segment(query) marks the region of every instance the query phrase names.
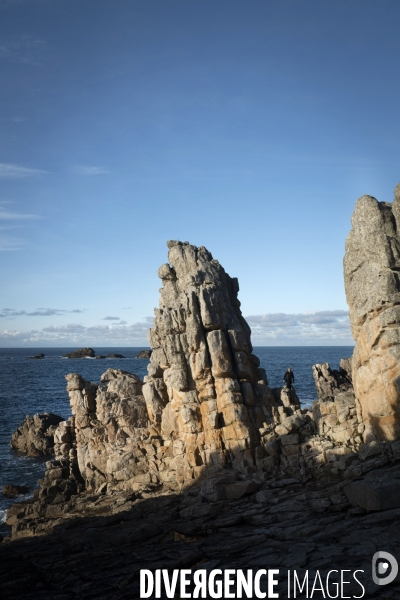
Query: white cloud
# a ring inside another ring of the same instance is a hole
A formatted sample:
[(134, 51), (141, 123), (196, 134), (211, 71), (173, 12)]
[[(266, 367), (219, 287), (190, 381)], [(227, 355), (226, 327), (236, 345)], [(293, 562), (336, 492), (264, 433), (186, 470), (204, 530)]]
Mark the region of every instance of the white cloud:
[(109, 325), (86, 326), (74, 323), (58, 326), (52, 326), (46, 327), (40, 330), (21, 331), (15, 330), (4, 330), (0, 335), (0, 346), (14, 346), (18, 344), (28, 345), (33, 344), (40, 346), (68, 346), (69, 344), (86, 346), (91, 344), (96, 345), (115, 345), (119, 346), (130, 345), (148, 345), (147, 336), (148, 329), (153, 325), (154, 317), (147, 317), (142, 321), (138, 322), (129, 326), (117, 324)]
[(28, 312), (24, 310), (21, 310), (6, 308), (1, 310), (0, 311), (0, 318), (14, 318), (18, 316), (56, 316), (74, 313), (81, 313), (84, 311), (80, 309), (67, 310), (63, 309), (43, 308), (39, 308), (31, 312)]
[(110, 316), (108, 316), (104, 318), (101, 320), (116, 321), (120, 321), (120, 317)]
[(90, 176), (102, 174), (105, 174), (109, 172), (108, 170), (102, 167), (90, 166), (82, 166), (76, 165), (72, 167), (72, 170), (76, 173), (83, 175)]
[(334, 310), (332, 311), (316, 311), (290, 314), (284, 313), (270, 313), (245, 317), (252, 330), (252, 340), (255, 345), (284, 344), (296, 343), (297, 344), (315, 342), (334, 342), (353, 343), (348, 312), (343, 310)]
[(29, 168), (13, 164), (7, 163), (0, 163), (0, 178), (24, 178), (32, 176), (44, 174), (48, 173), (47, 171), (43, 170)]
[(37, 215), (30, 214), (14, 213), (6, 211), (4, 211), (0, 209), (0, 220), (13, 220), (38, 219)]
[[(333, 344), (352, 345), (353, 343), (347, 311), (336, 310), (334, 311), (317, 311), (302, 313), (273, 313), (258, 315), (252, 315), (246, 318), (252, 330), (252, 341), (254, 345), (326, 345)], [(126, 346), (147, 344), (147, 337), (148, 329), (153, 326), (154, 317), (147, 317), (141, 321), (128, 326), (126, 321), (113, 322), (108, 325), (87, 326), (77, 323), (56, 326), (52, 325), (39, 330), (22, 331), (12, 330), (6, 330), (0, 334), (0, 346), (30, 345), (46, 346), (91, 345), (105, 345)], [(4, 309), (0, 312), (0, 316), (7, 318), (13, 318), (19, 316), (49, 316), (82, 312), (79, 308), (71, 311), (59, 309), (46, 309), (42, 308), (31, 312), (8, 309)]]
[[(353, 345), (347, 311), (338, 310), (336, 311), (318, 311), (292, 314), (282, 313), (276, 313), (250, 316), (246, 318), (252, 330), (252, 341), (254, 345), (316, 345), (334, 344)], [(153, 317), (147, 317), (141, 321), (128, 326), (125, 320), (102, 325), (87, 326), (77, 323), (56, 326), (52, 325), (39, 330), (21, 331), (6, 330), (0, 336), (0, 345), (33, 344), (40, 346), (64, 346), (79, 344), (83, 346), (92, 345), (110, 345), (123, 346), (147, 344), (147, 337), (148, 329), (153, 326)], [(30, 313), (11, 309), (3, 309), (0, 316), (12, 318), (16, 316), (50, 316), (80, 311), (66, 311), (58, 309), (38, 309)]]

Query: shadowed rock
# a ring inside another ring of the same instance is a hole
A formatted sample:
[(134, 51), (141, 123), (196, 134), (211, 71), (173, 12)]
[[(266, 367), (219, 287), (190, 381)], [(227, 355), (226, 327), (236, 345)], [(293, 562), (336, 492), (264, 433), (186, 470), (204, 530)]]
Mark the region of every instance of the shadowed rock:
[(6, 497), (10, 498), (19, 496), (19, 495), (28, 493), (29, 492), (29, 488), (25, 486), (16, 485), (12, 484), (7, 484), (2, 487), (2, 494)]
[(12, 435), (10, 443), (11, 448), (22, 454), (29, 456), (51, 455), (54, 451), (54, 434), (58, 425), (64, 418), (51, 413), (45, 413), (41, 415), (37, 414), (32, 417), (27, 415), (19, 427)]
[(91, 348), (83, 348), (63, 355), (63, 358), (79, 359), (84, 358), (94, 358), (95, 356), (95, 351)]
[(135, 357), (135, 358), (144, 359), (149, 359), (151, 356), (152, 350), (141, 350)]

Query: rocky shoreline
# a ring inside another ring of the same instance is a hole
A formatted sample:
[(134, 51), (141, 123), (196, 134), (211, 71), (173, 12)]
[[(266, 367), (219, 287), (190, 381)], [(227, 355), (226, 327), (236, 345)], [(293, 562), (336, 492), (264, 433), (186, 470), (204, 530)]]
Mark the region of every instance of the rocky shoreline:
[[(160, 569), (264, 568), (321, 570), (364, 569), (365, 598), (398, 598), (400, 586), (395, 582), (383, 590), (370, 577), (372, 555), (380, 549), (399, 555), (398, 519), (400, 514), (400, 401), (397, 383), (399, 376), (400, 284), (396, 274), (400, 266), (400, 242), (395, 225), (400, 194), (398, 185), (393, 206), (365, 196), (358, 200), (346, 248), (345, 284), (356, 347), (352, 359), (343, 359), (338, 370), (332, 370), (327, 363), (314, 366), (313, 372), (319, 399), (310, 410), (301, 408), (294, 388), (270, 388), (267, 376), (252, 348), (249, 328), (240, 311), (239, 286), (205, 248), (170, 240), (168, 260), (157, 272), (164, 285), (149, 338), (152, 351), (147, 375), (142, 382), (136, 375), (119, 369), (107, 369), (99, 383), (87, 381), (75, 372), (66, 376), (72, 416), (59, 424), (54, 432), (55, 458), (46, 463), (47, 471), (33, 500), (17, 503), (7, 513), (12, 532), (0, 547), (1, 590), (5, 598), (139, 598), (139, 568)], [(347, 586), (348, 597), (359, 597), (360, 587), (354, 580)], [(282, 583), (281, 598), (287, 593)]]

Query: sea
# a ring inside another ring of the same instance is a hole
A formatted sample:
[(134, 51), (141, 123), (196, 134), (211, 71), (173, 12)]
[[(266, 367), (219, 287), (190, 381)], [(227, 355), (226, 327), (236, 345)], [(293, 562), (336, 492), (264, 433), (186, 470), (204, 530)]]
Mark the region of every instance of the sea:
[[(133, 347), (94, 348), (96, 355), (121, 354), (126, 358), (94, 359), (65, 359), (63, 355), (77, 348), (44, 348), (0, 349), (0, 489), (6, 484), (25, 485), (31, 493), (18, 497), (18, 501), (31, 497), (38, 480), (43, 477), (46, 462), (50, 458), (31, 458), (20, 456), (10, 449), (9, 442), (12, 434), (27, 416), (50, 411), (67, 419), (71, 414), (66, 387), (65, 375), (72, 372), (79, 373), (88, 381), (99, 382), (101, 375), (109, 368), (122, 369), (136, 374), (142, 379), (147, 373), (148, 359), (136, 359), (136, 353), (145, 348)], [(295, 388), (300, 400), (302, 407), (310, 407), (317, 398), (312, 372), (312, 364), (328, 362), (332, 368), (338, 368), (340, 359), (350, 356), (353, 351), (353, 346), (312, 346), (296, 347), (255, 347), (254, 352), (260, 359), (261, 367), (265, 367), (270, 387), (282, 386), (282, 378), (289, 365), (295, 376)], [(15, 500), (6, 499), (0, 492), (0, 534), (5, 535), (9, 534), (9, 527), (4, 523), (7, 510)], [(46, 358), (38, 360), (28, 360), (29, 357), (43, 352)]]

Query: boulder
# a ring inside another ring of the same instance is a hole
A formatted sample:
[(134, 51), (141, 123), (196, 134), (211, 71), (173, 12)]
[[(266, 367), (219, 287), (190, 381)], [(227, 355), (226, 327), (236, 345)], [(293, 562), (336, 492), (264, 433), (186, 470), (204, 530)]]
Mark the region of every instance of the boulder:
[(375, 440), (396, 440), (400, 435), (400, 281), (399, 277), (400, 261), (400, 183), (395, 190), (393, 203), (380, 202), (373, 197), (365, 195), (358, 199), (352, 218), (352, 229), (347, 237), (344, 264), (345, 288), (353, 336), (356, 342), (352, 363), (352, 376), (355, 393), (365, 427), (364, 434), (364, 442)]
[(15, 497), (19, 495), (29, 493), (29, 488), (25, 486), (16, 485), (12, 484), (7, 484), (2, 487), (2, 493), (5, 497), (10, 498)]
[(41, 353), (33, 356), (28, 357), (28, 359), (36, 360), (40, 359), (44, 359), (45, 358), (45, 354)]
[(63, 358), (72, 358), (76, 359), (87, 358), (94, 358), (95, 356), (95, 351), (91, 348), (83, 348), (63, 355)]
[(45, 413), (41, 415), (37, 414), (32, 417), (27, 415), (19, 427), (12, 435), (10, 443), (11, 448), (19, 452), (28, 456), (34, 456), (49, 455), (53, 453), (54, 449), (54, 434), (58, 425), (64, 418), (51, 413)]
[(367, 474), (366, 477), (360, 480), (353, 481), (344, 487), (344, 492), (349, 502), (354, 506), (358, 506), (368, 511), (381, 511), (400, 507), (400, 468), (397, 466), (385, 472), (378, 471), (373, 471)]

